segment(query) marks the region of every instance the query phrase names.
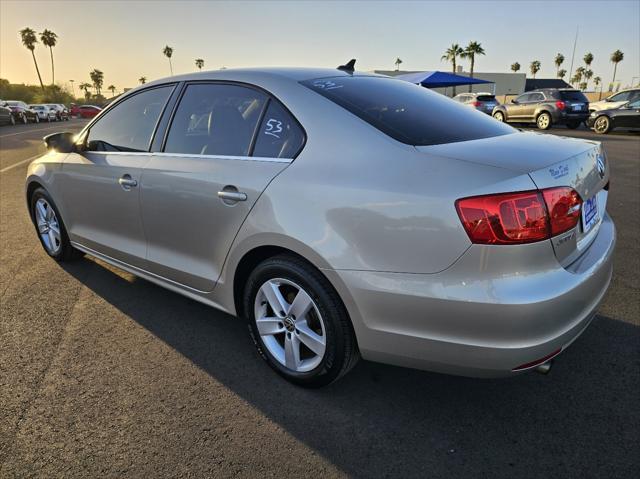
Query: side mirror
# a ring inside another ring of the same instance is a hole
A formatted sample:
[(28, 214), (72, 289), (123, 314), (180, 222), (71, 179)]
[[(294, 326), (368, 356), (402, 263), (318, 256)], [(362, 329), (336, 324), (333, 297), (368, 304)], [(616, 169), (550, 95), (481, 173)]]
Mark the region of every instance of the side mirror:
[(48, 150), (56, 151), (62, 153), (70, 153), (76, 151), (76, 146), (74, 142), (75, 134), (71, 132), (61, 132), (45, 136), (43, 139), (45, 143)]
[(512, 99), (511, 102), (513, 104), (518, 104), (518, 101), (516, 99)]

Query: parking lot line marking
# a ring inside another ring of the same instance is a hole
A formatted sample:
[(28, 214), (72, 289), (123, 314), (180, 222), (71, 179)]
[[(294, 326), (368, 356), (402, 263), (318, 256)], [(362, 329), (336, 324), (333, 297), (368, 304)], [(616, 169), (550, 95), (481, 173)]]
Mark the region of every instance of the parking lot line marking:
[(42, 155), (43, 154), (38, 154), (18, 162), (11, 165), (0, 170), (0, 174), (10, 170), (26, 163), (29, 162)]
[(60, 127), (50, 127), (48, 128), (44, 128), (40, 129), (36, 128), (14, 133), (7, 134), (3, 135), (0, 135), (0, 139), (2, 138), (19, 135), (28, 133), (32, 133), (40, 131), (47, 131), (55, 129), (60, 129)]

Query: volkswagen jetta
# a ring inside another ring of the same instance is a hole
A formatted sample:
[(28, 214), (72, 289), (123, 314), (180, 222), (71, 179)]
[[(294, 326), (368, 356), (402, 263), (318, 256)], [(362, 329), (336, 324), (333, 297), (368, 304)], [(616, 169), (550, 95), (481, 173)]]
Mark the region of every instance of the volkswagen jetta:
[(42, 245), (51, 257), (62, 262), (85, 252), (147, 280), (247, 320), (258, 351), (271, 367), (290, 381), (307, 386), (322, 386), (344, 375), (359, 358), (459, 375), (493, 377), (513, 375), (548, 362), (573, 342), (590, 323), (611, 279), (615, 229), (606, 211), (610, 170), (600, 143), (522, 132), (427, 89), (399, 80), (346, 69), (253, 69), (195, 73), (147, 83), (117, 99), (78, 134), (60, 133), (44, 138), (50, 151), (29, 166), (26, 187), (27, 204)]

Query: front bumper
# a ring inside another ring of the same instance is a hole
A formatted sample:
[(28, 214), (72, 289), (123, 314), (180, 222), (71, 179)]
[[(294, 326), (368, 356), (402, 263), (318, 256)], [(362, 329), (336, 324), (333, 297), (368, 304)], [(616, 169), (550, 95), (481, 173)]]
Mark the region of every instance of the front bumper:
[(513, 375), (517, 366), (535, 361), (571, 344), (591, 322), (610, 282), (612, 271), (612, 260), (616, 237), (615, 228), (609, 216), (605, 215), (595, 240), (574, 263), (566, 268), (560, 267), (549, 241), (513, 246), (492, 246), (474, 245), (447, 270), (434, 274), (414, 274), (350, 271), (331, 271), (326, 273), (345, 286), (349, 293), (342, 295), (352, 318), (360, 350), (365, 359), (403, 366), (474, 377), (496, 377)]

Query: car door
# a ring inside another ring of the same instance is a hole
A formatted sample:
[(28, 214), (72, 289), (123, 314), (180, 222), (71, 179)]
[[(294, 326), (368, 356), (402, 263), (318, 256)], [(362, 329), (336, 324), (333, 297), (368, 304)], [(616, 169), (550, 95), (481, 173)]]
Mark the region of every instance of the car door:
[(636, 100), (627, 104), (619, 109), (616, 113), (614, 121), (616, 127), (635, 128), (640, 127), (640, 100)]
[(509, 120), (518, 120), (523, 118), (523, 112), (529, 97), (530, 93), (524, 93), (514, 99), (515, 103), (510, 103), (506, 105), (507, 111), (507, 115)]
[(80, 142), (80, 151), (69, 155), (62, 164), (61, 184), (65, 221), (71, 241), (131, 265), (141, 267), (145, 264), (146, 242), (140, 216), (139, 186), (142, 168), (151, 159), (150, 148), (151, 140), (160, 115), (175, 85), (166, 85), (147, 89), (127, 97), (115, 105), (84, 132)]
[(539, 105), (545, 100), (545, 96), (539, 92), (533, 92), (529, 94), (526, 102), (524, 103), (522, 111), (522, 118), (527, 121), (535, 121), (535, 115)]
[(143, 169), (141, 203), (143, 222), (148, 243), (147, 260), (151, 272), (187, 287), (201, 291), (211, 291), (216, 284), (233, 239), (255, 202), (271, 180), (288, 166), (304, 142), (304, 134), (297, 122), (277, 101), (262, 91), (245, 85), (209, 82), (187, 84), (169, 126), (164, 146)]

